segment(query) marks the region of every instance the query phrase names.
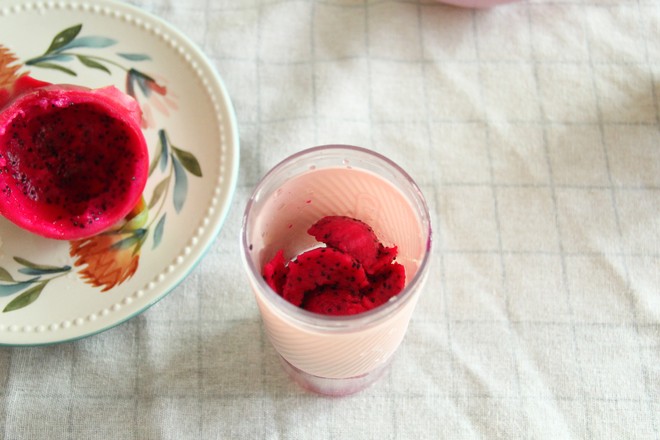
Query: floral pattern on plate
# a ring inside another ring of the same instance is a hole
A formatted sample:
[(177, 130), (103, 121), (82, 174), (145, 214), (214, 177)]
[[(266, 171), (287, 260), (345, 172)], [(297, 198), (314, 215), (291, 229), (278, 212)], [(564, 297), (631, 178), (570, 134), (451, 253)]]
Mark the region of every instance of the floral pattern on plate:
[[(171, 202), (175, 214), (181, 213), (188, 194), (188, 178), (203, 177), (201, 165), (193, 153), (172, 143), (166, 129), (157, 127), (152, 108), (166, 118), (177, 111), (176, 99), (169, 93), (167, 87), (153, 75), (126, 63), (146, 63), (152, 59), (148, 54), (123, 52), (114, 52), (112, 59), (108, 54), (98, 55), (94, 50), (115, 47), (119, 41), (108, 37), (83, 34), (83, 24), (76, 24), (57, 33), (44, 53), (21, 62), (8, 48), (0, 45), (0, 90), (9, 89), (17, 78), (28, 73), (38, 79), (39, 68), (56, 70), (75, 77), (79, 67), (96, 70), (101, 75), (112, 75), (116, 70), (125, 73), (125, 91), (139, 103), (143, 113), (142, 128), (157, 128), (158, 142), (149, 169), (149, 178), (158, 181), (150, 195), (144, 194), (141, 200), (128, 216), (108, 231), (90, 238), (68, 242), (71, 264), (57, 265), (37, 263), (17, 255), (12, 258), (19, 266), (15, 274), (0, 266), (0, 297), (15, 296), (3, 309), (3, 313), (19, 310), (35, 302), (50, 282), (74, 271), (85, 282), (103, 292), (109, 291), (132, 277), (138, 269), (141, 249), (151, 236), (151, 248), (157, 248), (162, 241), (167, 221), (166, 205)], [(37, 74), (24, 70), (29, 68), (35, 70)]]

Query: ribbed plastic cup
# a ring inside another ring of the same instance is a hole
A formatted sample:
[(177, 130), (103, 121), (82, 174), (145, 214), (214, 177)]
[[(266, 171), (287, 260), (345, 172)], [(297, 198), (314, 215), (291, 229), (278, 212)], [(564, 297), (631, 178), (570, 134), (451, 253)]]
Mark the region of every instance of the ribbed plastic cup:
[[(422, 193), (411, 177), (398, 165), (378, 153), (360, 147), (341, 145), (325, 145), (304, 150), (285, 159), (268, 172), (257, 185), (246, 206), (241, 231), (242, 256), (267, 335), (280, 357), (285, 371), (304, 388), (321, 394), (338, 396), (351, 394), (366, 388), (383, 375), (403, 339), (428, 273), (431, 248), (431, 225), (428, 209)], [(359, 219), (370, 225), (385, 246), (398, 246), (397, 261), (406, 268), (406, 285), (402, 292), (385, 304), (365, 313), (348, 316), (326, 316), (306, 311), (289, 303), (267, 285), (262, 276), (263, 265), (280, 249), (284, 250), (285, 258), (289, 259), (320, 244), (306, 232), (312, 224), (327, 215), (343, 215)]]
[(465, 8), (488, 8), (496, 6), (501, 4), (512, 3), (521, 0), (437, 0), (441, 3), (445, 3), (450, 5), (457, 6)]

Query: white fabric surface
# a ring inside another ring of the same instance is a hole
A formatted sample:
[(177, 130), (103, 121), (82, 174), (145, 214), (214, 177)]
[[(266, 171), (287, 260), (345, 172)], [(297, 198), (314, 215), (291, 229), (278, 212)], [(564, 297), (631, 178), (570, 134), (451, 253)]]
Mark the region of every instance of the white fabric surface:
[[(114, 329), (77, 342), (37, 348), (0, 348), (0, 437), (7, 439), (67, 438), (176, 439), (198, 438), (335, 439), (409, 438), (660, 439), (660, 0), (531, 0), (473, 12), (429, 1), (351, 0), (131, 0), (136, 5), (172, 23), (205, 50), (224, 79), (235, 106), (241, 137), (240, 181), (229, 218), (209, 253), (182, 284), (149, 311)], [(302, 148), (327, 143), (346, 143), (372, 148), (400, 163), (419, 183), (433, 211), (435, 247), (430, 279), (388, 375), (369, 389), (348, 398), (324, 398), (303, 391), (285, 376), (265, 335), (239, 258), (238, 235), (245, 200), (260, 177), (278, 161)]]

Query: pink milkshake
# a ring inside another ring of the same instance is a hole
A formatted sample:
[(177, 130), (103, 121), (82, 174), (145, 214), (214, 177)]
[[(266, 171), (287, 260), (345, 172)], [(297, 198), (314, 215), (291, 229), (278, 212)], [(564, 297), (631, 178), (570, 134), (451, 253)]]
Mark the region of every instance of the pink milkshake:
[[(268, 337), (281, 357), (285, 370), (304, 387), (323, 394), (343, 395), (358, 391), (371, 384), (383, 373), (403, 338), (428, 271), (431, 241), (431, 225), (425, 201), (418, 187), (400, 167), (381, 155), (361, 148), (348, 146), (323, 146), (306, 150), (287, 158), (267, 174), (258, 185), (248, 203), (243, 221), (242, 242), (244, 261)], [(406, 269), (406, 287), (388, 302), (370, 311), (350, 316), (326, 316), (306, 311), (286, 301), (268, 286), (261, 275), (263, 266), (282, 248), (287, 260), (318, 244), (307, 232), (310, 226), (323, 217), (332, 215), (350, 216), (369, 224), (384, 244), (398, 247), (397, 261)]]

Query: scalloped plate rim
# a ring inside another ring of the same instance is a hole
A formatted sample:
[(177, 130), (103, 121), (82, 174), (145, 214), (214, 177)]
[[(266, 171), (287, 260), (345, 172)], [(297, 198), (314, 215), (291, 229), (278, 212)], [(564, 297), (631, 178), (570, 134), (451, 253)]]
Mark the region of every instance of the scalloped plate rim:
[[(205, 256), (218, 236), (227, 219), (236, 191), (239, 173), (240, 141), (237, 120), (234, 108), (226, 87), (219, 73), (206, 55), (191, 39), (165, 20), (133, 5), (115, 0), (96, 0), (92, 3), (87, 1), (69, 0), (54, 2), (10, 0), (0, 7), (6, 11), (17, 5), (22, 8), (27, 4), (44, 8), (65, 7), (75, 4), (81, 7), (87, 5), (81, 12), (86, 13), (90, 9), (104, 9), (129, 13), (140, 19), (158, 26), (162, 32), (178, 42), (188, 51), (207, 73), (206, 77), (218, 93), (214, 96), (227, 110), (221, 115), (226, 121), (228, 128), (224, 134), (229, 157), (225, 168), (231, 172), (231, 176), (225, 176), (228, 180), (225, 186), (227, 190), (216, 207), (216, 213), (213, 218), (214, 222), (210, 224), (204, 238), (192, 250), (185, 261), (178, 266), (178, 271), (159, 287), (141, 306), (123, 314), (119, 313), (115, 319), (88, 331), (82, 331), (59, 338), (35, 338), (36, 331), (23, 333), (4, 330), (0, 332), (0, 347), (46, 346), (79, 340), (99, 334), (116, 327), (143, 313), (164, 298), (183, 282)], [(15, 336), (20, 334), (34, 336), (30, 338), (6, 338), (7, 334)], [(108, 12), (109, 19), (113, 19)], [(0, 14), (1, 21), (4, 14)], [(215, 180), (210, 183), (216, 185)]]

